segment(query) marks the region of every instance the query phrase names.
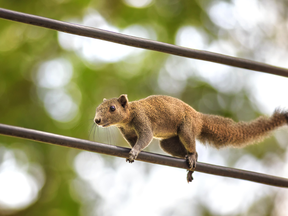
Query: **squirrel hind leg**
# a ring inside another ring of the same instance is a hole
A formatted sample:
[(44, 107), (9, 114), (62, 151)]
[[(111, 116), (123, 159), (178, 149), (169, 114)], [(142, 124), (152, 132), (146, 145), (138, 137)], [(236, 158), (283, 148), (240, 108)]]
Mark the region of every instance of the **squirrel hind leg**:
[(180, 140), (178, 136), (174, 136), (176, 137), (167, 138), (169, 139), (164, 139), (160, 141), (160, 146), (162, 149), (164, 151), (173, 156), (181, 158), (185, 158), (186, 154), (187, 156), (187, 151), (186, 149)]
[[(182, 158), (186, 158), (187, 161), (188, 153), (186, 149), (180, 140), (178, 136), (176, 136), (168, 139), (164, 139), (160, 141), (160, 145), (163, 150), (169, 154), (176, 157)], [(194, 171), (190, 170), (188, 170), (187, 177), (187, 183), (192, 182), (193, 178), (192, 174), (193, 174)], [(196, 152), (196, 154), (196, 159), (198, 156)], [(188, 164), (189, 166), (189, 163)]]

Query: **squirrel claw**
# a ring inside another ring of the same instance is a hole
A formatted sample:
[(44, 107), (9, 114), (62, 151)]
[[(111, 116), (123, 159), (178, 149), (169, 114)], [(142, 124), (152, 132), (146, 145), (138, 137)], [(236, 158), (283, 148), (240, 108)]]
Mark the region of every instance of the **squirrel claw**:
[(126, 162), (133, 163), (134, 161), (135, 160), (131, 160), (129, 157), (128, 159), (127, 157)]
[(132, 150), (129, 152), (129, 158), (126, 159), (126, 163), (128, 160), (129, 163), (133, 163), (137, 156), (136, 152)]
[(194, 171), (196, 167), (196, 163), (198, 159), (198, 155), (196, 151), (195, 153), (188, 153), (185, 157), (186, 160), (191, 171)]
[(129, 158), (126, 159), (126, 163), (128, 160), (129, 163), (133, 163), (137, 156), (138, 155), (136, 151), (132, 149), (129, 153)]

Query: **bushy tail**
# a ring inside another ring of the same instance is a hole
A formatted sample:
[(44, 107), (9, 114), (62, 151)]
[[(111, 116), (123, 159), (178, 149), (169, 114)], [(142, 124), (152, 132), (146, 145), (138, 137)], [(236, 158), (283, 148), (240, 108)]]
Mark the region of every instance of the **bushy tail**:
[(203, 125), (201, 134), (198, 138), (201, 142), (205, 143), (207, 142), (212, 145), (218, 148), (227, 146), (242, 147), (249, 144), (259, 141), (268, 136), (270, 132), (279, 127), (288, 124), (288, 111), (275, 110), (274, 114), (270, 118), (264, 117), (260, 117), (250, 122), (241, 122), (235, 123), (232, 119), (226, 118), (220, 116), (210, 115), (203, 114)]

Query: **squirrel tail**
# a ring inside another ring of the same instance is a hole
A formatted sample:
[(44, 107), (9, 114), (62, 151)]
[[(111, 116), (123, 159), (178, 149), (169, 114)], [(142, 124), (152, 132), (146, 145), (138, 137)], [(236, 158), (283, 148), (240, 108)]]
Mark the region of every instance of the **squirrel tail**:
[(243, 147), (250, 144), (261, 141), (263, 139), (268, 136), (270, 132), (281, 126), (288, 124), (288, 111), (281, 111), (280, 109), (276, 109), (273, 115), (269, 118), (265, 117), (260, 117), (250, 122), (241, 122), (235, 123), (232, 119), (214, 115), (203, 114), (202, 117), (203, 122), (201, 134), (197, 138), (203, 143), (208, 143), (218, 148), (224, 147), (226, 146)]

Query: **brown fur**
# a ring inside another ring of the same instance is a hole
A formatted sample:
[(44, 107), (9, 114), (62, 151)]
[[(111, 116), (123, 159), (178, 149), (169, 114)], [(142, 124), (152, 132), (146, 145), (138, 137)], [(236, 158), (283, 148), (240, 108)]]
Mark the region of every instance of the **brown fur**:
[[(250, 122), (240, 122), (236, 123), (231, 119), (218, 116), (199, 113), (187, 104), (180, 100), (169, 96), (151, 96), (137, 101), (129, 102), (126, 94), (119, 97), (108, 100), (104, 99), (103, 103), (98, 106), (96, 110), (95, 121), (98, 125), (105, 127), (114, 125), (118, 127), (125, 138), (132, 148), (130, 152), (127, 161), (132, 162), (136, 159), (139, 152), (149, 145), (153, 138), (160, 139), (160, 146), (166, 152), (174, 156), (182, 158), (186, 157), (191, 170), (188, 174), (187, 179), (189, 182), (193, 179), (191, 175), (196, 166), (197, 156), (195, 143), (195, 139), (199, 139), (203, 144), (208, 143), (218, 148), (228, 146), (241, 147), (258, 141), (266, 137), (273, 130), (288, 123), (288, 112), (276, 110), (271, 118), (262, 117)], [(112, 105), (115, 109), (111, 110)]]

